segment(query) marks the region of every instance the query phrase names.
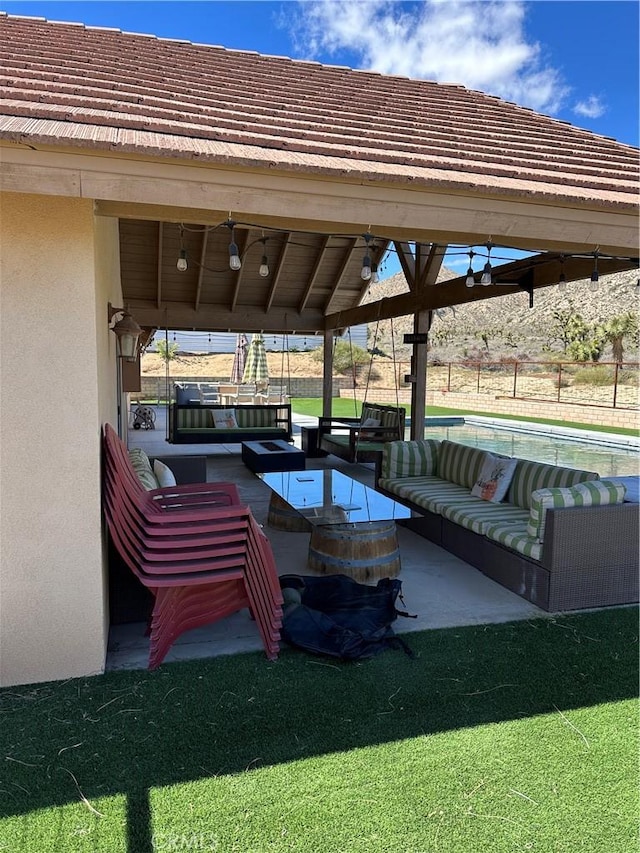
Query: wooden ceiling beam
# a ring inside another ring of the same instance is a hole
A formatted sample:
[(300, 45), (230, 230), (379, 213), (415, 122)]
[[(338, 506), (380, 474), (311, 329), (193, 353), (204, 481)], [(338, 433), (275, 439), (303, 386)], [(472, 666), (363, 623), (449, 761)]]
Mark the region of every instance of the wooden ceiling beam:
[(194, 303), (194, 307), (196, 311), (198, 310), (200, 303), (205, 272), (205, 265), (208, 237), (208, 228), (203, 228), (200, 254), (200, 258)]
[(157, 264), (157, 270), (156, 301), (157, 307), (160, 308), (162, 304), (162, 281), (163, 259), (163, 234), (164, 226), (162, 221), (158, 221), (158, 241)]
[[(433, 243), (428, 246), (424, 244), (417, 244), (417, 250), (420, 254), (419, 272), (417, 286), (419, 290), (426, 286), (431, 286), (436, 284), (438, 275), (443, 263), (446, 247)], [(424, 251), (425, 247), (427, 250), (426, 255)]]
[[(324, 330), (341, 328), (414, 314), (419, 311), (448, 307), (557, 284), (560, 271), (560, 255), (538, 255), (539, 261), (535, 262), (530, 257), (494, 269), (494, 280), (521, 282), (506, 286), (497, 284), (467, 288), (465, 284), (466, 275), (424, 289), (417, 293), (406, 293), (326, 316)], [(589, 278), (593, 269), (593, 259), (568, 257), (564, 261), (564, 272), (568, 282)], [(600, 275), (638, 268), (638, 259), (600, 259), (598, 263)]]
[(331, 307), (331, 304), (334, 300), (352, 256), (358, 242), (358, 238), (353, 238), (348, 241), (347, 248), (343, 256), (342, 262), (332, 288), (329, 298), (325, 304), (324, 313), (329, 315)]
[(298, 306), (298, 311), (302, 314), (305, 310), (325, 258), (327, 253), (328, 245), (330, 240), (330, 236), (324, 236), (321, 242), (319, 251), (317, 255), (310, 275), (305, 288), (303, 296)]
[(141, 326), (187, 330), (245, 332), (253, 332), (262, 331), (266, 334), (280, 334), (291, 333), (314, 335), (324, 328), (324, 314), (319, 310), (311, 310), (302, 315), (283, 307), (274, 307), (267, 314), (260, 308), (242, 306), (238, 309), (232, 310), (224, 306), (202, 303), (196, 312), (192, 305), (184, 303), (166, 303), (162, 308), (158, 308), (151, 302), (139, 300), (131, 300), (128, 304), (128, 308)]
[(276, 263), (272, 276), (271, 284), (265, 308), (267, 312), (271, 310), (278, 286), (282, 279), (285, 268), (286, 257), (290, 247), (291, 233), (288, 233), (281, 247), (280, 253)]

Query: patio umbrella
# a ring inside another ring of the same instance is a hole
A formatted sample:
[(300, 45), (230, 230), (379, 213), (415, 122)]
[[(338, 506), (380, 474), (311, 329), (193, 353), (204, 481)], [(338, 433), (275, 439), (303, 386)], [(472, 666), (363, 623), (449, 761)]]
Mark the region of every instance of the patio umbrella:
[(241, 333), (237, 337), (234, 359), (230, 379), (233, 384), (241, 384), (247, 357), (248, 340), (245, 334)]
[(254, 334), (249, 346), (246, 363), (242, 378), (242, 383), (254, 383), (259, 386), (267, 386), (269, 379), (266, 351), (263, 338), (261, 334)]

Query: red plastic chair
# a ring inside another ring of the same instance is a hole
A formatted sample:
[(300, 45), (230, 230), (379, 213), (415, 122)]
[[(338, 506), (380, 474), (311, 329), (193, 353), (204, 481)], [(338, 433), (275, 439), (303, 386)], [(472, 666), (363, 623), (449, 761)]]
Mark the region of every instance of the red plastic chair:
[(247, 507), (239, 503), (237, 488), (231, 483), (198, 484), (145, 491), (135, 473), (124, 445), (111, 426), (106, 424), (104, 431), (104, 477), (103, 502), (108, 528), (116, 549), (125, 563), (154, 596), (154, 605), (148, 628), (150, 639), (149, 669), (153, 669), (161, 663), (176, 638), (185, 631), (216, 621), (244, 608), (249, 608), (259, 630), (267, 657), (274, 660), (278, 655), (282, 612), (282, 600), (274, 558), (269, 542)]

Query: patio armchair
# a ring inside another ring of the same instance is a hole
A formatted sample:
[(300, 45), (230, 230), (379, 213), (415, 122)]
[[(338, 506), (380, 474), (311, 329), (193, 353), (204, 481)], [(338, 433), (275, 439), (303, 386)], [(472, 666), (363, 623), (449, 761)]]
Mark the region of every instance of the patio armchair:
[(386, 405), (363, 403), (361, 417), (320, 417), (318, 421), (318, 445), (320, 449), (352, 463), (359, 462), (378, 462), (386, 443), (403, 439), (405, 426), (405, 408)]

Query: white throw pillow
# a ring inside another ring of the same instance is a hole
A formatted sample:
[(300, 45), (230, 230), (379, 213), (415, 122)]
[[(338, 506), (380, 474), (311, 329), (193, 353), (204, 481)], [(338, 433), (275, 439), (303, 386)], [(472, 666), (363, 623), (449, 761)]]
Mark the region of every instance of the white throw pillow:
[(517, 459), (497, 456), (486, 452), (484, 462), (477, 480), (470, 491), (472, 495), (491, 502), (500, 502), (505, 497), (515, 470)]
[(221, 409), (219, 410), (213, 410), (212, 412), (215, 428), (220, 428), (233, 429), (238, 428), (238, 425), (234, 409)]
[(379, 419), (369, 417), (360, 425), (363, 427), (376, 427), (380, 426), (381, 422)]
[(161, 488), (168, 487), (173, 487), (177, 485), (174, 473), (168, 466), (156, 458), (153, 463), (153, 470), (158, 483)]

